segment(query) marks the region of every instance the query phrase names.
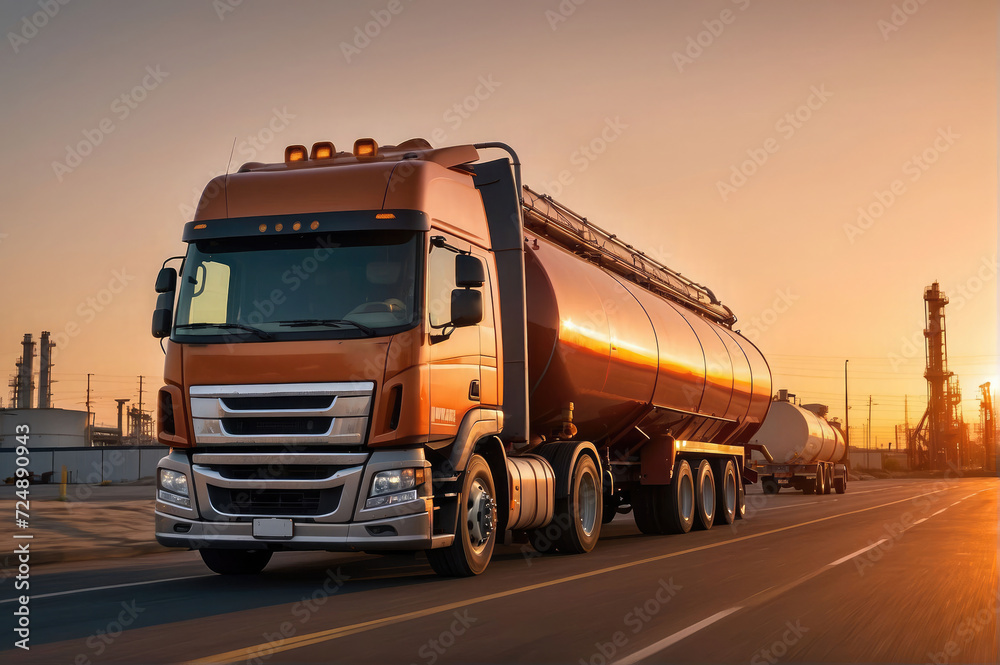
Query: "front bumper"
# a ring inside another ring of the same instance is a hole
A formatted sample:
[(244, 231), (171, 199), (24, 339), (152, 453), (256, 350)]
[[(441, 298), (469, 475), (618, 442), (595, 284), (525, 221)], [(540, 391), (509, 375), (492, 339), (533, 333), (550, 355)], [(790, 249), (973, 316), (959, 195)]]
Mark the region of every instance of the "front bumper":
[(161, 545), (194, 549), (213, 548), (292, 550), (363, 551), (428, 549), (450, 545), (454, 536), (432, 536), (430, 515), (426, 512), (358, 523), (327, 524), (315, 523), (293, 523), (293, 534), (290, 539), (254, 538), (252, 522), (210, 522), (187, 519), (157, 511), (155, 515), (156, 539)]
[[(416, 499), (397, 504), (373, 508), (364, 508), (375, 473), (391, 469), (423, 467), (430, 478), (430, 469), (420, 449), (374, 451), (370, 453), (335, 453), (323, 452), (289, 453), (173, 451), (157, 465), (189, 476), (190, 507), (166, 501), (159, 494), (155, 506), (155, 533), (158, 543), (173, 547), (289, 550), (366, 551), (430, 549), (449, 545), (455, 536), (433, 534), (431, 482), (418, 486)], [(270, 528), (254, 529), (257, 520), (279, 526), (280, 537)]]

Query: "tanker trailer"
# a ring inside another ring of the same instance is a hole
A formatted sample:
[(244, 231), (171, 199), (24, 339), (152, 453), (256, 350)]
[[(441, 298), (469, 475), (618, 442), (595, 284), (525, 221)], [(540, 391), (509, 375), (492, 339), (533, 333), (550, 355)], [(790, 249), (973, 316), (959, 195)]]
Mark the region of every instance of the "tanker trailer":
[[(604, 469), (603, 519), (610, 522), (616, 512), (632, 512), (638, 528), (647, 533), (679, 532), (733, 521), (739, 513), (745, 479), (744, 452), (740, 446), (763, 419), (769, 404), (770, 372), (758, 348), (730, 328), (733, 315), (705, 288), (688, 281), (633, 248), (616, 243), (612, 236), (558, 203), (525, 187), (522, 198), (528, 239), (524, 270), (527, 292), (528, 371), (532, 431), (551, 439), (576, 438), (595, 443)], [(713, 482), (718, 490), (711, 499)]]
[[(373, 139), (358, 139), (352, 151), (337, 151), (331, 142), (287, 146), (283, 163), (250, 163), (209, 183), (182, 239), (189, 245), (179, 272), (164, 266), (157, 278), (152, 333), (165, 341), (164, 383), (158, 395), (158, 441), (171, 447), (157, 469), (156, 538), (164, 545), (198, 549), (209, 568), (223, 574), (261, 572), (275, 551), (425, 551), (430, 565), (442, 575), (469, 576), (485, 571), (498, 540), (526, 536), (538, 550), (585, 554), (597, 544), (602, 523), (630, 510), (644, 533), (681, 533), (740, 517), (744, 485), (757, 479), (744, 447), (763, 421), (771, 402), (771, 373), (759, 349), (733, 329), (737, 317), (709, 291), (549, 198), (520, 185), (519, 159), (507, 145), (492, 143), (434, 148), (421, 138), (381, 147)], [(483, 162), (480, 150), (503, 149), (511, 156)]]
[(750, 442), (753, 449), (765, 448), (769, 459), (753, 461), (753, 465), (760, 475), (764, 494), (776, 494), (784, 487), (800, 490), (808, 494), (828, 494), (834, 489), (839, 495), (846, 492), (848, 477), (846, 464), (847, 448), (841, 429), (825, 419), (827, 408), (823, 405), (814, 404), (801, 407), (788, 400), (788, 391), (780, 390), (762, 425)]

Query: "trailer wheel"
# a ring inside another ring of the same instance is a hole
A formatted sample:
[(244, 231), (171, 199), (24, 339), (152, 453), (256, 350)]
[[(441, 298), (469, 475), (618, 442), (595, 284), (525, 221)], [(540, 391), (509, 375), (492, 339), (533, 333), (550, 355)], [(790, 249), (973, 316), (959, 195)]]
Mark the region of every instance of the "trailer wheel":
[(835, 490), (837, 494), (844, 494), (846, 490), (847, 483), (846, 472), (844, 474), (835, 478), (833, 483)]
[(682, 459), (676, 462), (671, 485), (642, 486), (631, 491), (631, 502), (636, 525), (643, 533), (651, 535), (688, 533), (694, 525), (697, 502), (693, 476), (689, 463)]
[(208, 548), (198, 550), (205, 565), (215, 573), (223, 575), (251, 575), (260, 573), (266, 566), (271, 558), (273, 552), (269, 550), (248, 550)]
[(773, 477), (764, 477), (761, 479), (762, 489), (764, 494), (778, 494), (780, 490), (779, 484), (775, 481)]
[(450, 546), (426, 551), (428, 560), (434, 571), (443, 576), (462, 577), (477, 575), (484, 572), (490, 561), (495, 544), (497, 516), (494, 482), (488, 464), (481, 455), (472, 455), (466, 470), (460, 497), (458, 526), (454, 541)]
[(745, 495), (745, 487), (741, 479), (738, 485), (738, 510), (736, 515), (736, 519), (744, 519), (747, 513), (747, 509)]
[(736, 475), (735, 466), (731, 460), (726, 460), (719, 464), (721, 468), (716, 488), (716, 512), (715, 521), (719, 524), (732, 524), (739, 512), (738, 483)]
[(693, 527), (698, 530), (706, 530), (711, 528), (717, 511), (716, 496), (716, 489), (711, 464), (706, 460), (701, 460), (694, 480), (696, 500), (695, 518)]
[(665, 533), (665, 529), (660, 519), (663, 508), (658, 507), (665, 505), (668, 499), (663, 486), (641, 486), (630, 491), (633, 517), (636, 525), (642, 533), (649, 535), (659, 535)]
[(661, 522), (666, 533), (688, 533), (694, 526), (697, 500), (696, 496), (694, 479), (690, 465), (685, 459), (677, 460), (674, 471), (672, 484), (665, 488), (668, 500), (660, 505), (666, 511)]
[(814, 493), (817, 495), (822, 495), (826, 493), (826, 474), (824, 469), (820, 466), (817, 471), (814, 483)]

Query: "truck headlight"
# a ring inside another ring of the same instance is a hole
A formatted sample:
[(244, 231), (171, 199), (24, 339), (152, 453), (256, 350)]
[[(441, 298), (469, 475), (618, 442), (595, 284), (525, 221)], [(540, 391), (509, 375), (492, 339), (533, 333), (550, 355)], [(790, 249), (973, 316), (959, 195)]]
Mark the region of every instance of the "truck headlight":
[(157, 497), (162, 501), (188, 508), (192, 507), (189, 497), (188, 480), (187, 475), (181, 472), (160, 468), (158, 478), (158, 488)]
[(424, 468), (409, 468), (391, 470), (378, 472), (374, 477), (369, 495), (365, 505), (366, 509), (385, 506), (417, 499), (417, 492), (415, 488), (424, 482)]

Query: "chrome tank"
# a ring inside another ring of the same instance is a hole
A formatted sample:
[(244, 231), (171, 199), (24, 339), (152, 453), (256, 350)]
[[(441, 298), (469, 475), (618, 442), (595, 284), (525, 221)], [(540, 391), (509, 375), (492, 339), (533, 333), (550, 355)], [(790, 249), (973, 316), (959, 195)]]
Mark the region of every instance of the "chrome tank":
[(764, 444), (776, 462), (812, 463), (817, 462), (838, 462), (844, 457), (846, 445), (842, 433), (832, 426), (824, 419), (807, 410), (786, 401), (777, 401), (772, 404), (763, 424), (750, 442)]
[(770, 404), (771, 378), (767, 364), (757, 347), (739, 334), (529, 233), (525, 259), (531, 432), (545, 436), (570, 438), (564, 425), (570, 404), (576, 433), (572, 438), (592, 441), (601, 448), (632, 449), (646, 439), (669, 435), (681, 439), (730, 444), (746, 442), (764, 419)]

